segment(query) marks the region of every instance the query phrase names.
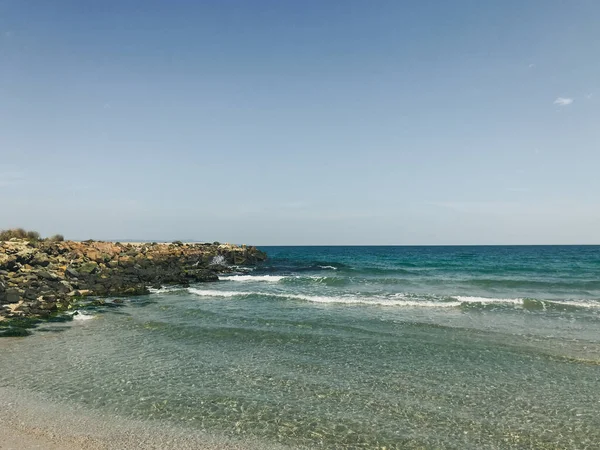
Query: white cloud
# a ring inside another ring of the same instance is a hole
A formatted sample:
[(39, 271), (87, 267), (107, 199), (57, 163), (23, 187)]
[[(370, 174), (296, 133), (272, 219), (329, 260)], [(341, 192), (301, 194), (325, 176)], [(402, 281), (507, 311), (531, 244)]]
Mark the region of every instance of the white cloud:
[(535, 68), (536, 66), (536, 65), (532, 63), (531, 65), (530, 63), (528, 67), (531, 69)]
[(571, 98), (558, 97), (553, 103), (556, 105), (562, 106), (566, 106), (572, 104), (574, 100), (575, 99)]
[(592, 100), (593, 95), (594, 94), (590, 93), (586, 95), (586, 99), (590, 100), (591, 98)]

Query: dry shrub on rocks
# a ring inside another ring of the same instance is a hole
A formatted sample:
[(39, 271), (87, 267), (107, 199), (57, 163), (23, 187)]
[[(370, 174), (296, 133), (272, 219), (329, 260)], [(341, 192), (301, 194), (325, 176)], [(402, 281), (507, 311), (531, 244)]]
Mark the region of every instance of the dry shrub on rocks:
[(0, 241), (8, 241), (14, 238), (18, 239), (27, 240), (32, 242), (36, 242), (46, 240), (53, 242), (60, 242), (64, 241), (64, 236), (57, 234), (46, 239), (42, 239), (40, 233), (36, 231), (28, 231), (22, 228), (13, 228), (13, 229), (0, 230)]

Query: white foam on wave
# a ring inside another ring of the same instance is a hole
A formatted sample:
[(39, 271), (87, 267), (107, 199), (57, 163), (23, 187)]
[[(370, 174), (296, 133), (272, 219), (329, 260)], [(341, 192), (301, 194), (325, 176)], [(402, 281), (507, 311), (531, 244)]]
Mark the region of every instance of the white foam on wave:
[[(518, 307), (524, 307), (527, 299), (523, 298), (493, 298), (481, 297), (459, 296), (452, 297), (463, 303), (474, 304), (503, 305), (514, 305)], [(544, 308), (554, 305), (558, 305), (566, 307), (573, 307), (597, 309), (600, 309), (600, 303), (596, 303), (575, 301), (547, 300), (531, 299), (540, 304)]]
[(391, 297), (360, 297), (352, 295), (334, 296), (317, 296), (297, 294), (275, 293), (240, 291), (231, 291), (205, 290), (193, 288), (188, 288), (189, 292), (199, 296), (232, 298), (233, 297), (244, 297), (252, 295), (256, 295), (268, 297), (285, 298), (325, 304), (354, 304), (384, 306), (422, 307), (437, 308), (447, 308), (460, 306), (460, 301), (448, 302), (422, 301), (403, 299), (403, 294), (397, 294)]
[(77, 310), (72, 313), (73, 319), (73, 320), (82, 321), (90, 320), (95, 318), (95, 315), (90, 314)]
[(229, 275), (227, 276), (220, 276), (218, 280), (223, 281), (250, 282), (268, 282), (275, 283), (279, 282), (283, 280), (313, 280), (319, 282), (323, 282), (330, 277), (312, 275), (308, 276), (292, 275), (288, 276), (266, 275)]
[(317, 303), (334, 304), (354, 304), (369, 305), (386, 306), (409, 307), (442, 308), (455, 307), (460, 306), (460, 302), (442, 302), (428, 301), (402, 300), (393, 298), (377, 297), (367, 297), (345, 296), (336, 297), (320, 296), (296, 295), (286, 295), (286, 297)]
[(249, 282), (255, 281), (264, 282), (278, 282), (285, 278), (284, 276), (266, 275), (234, 275), (230, 276), (223, 276), (218, 278), (222, 281), (228, 281)]
[(490, 298), (482, 297), (460, 296), (452, 296), (456, 299), (463, 303), (468, 303), (491, 304), (504, 304), (523, 305), (523, 298)]
[(297, 276), (294, 278), (299, 279), (306, 279), (313, 280), (319, 282), (323, 282), (334, 277), (321, 276), (312, 275), (308, 276)]
[(172, 286), (163, 286), (160, 288), (155, 288), (149, 287), (148, 290), (151, 294), (160, 294), (172, 292), (180, 291), (184, 288)]
[[(405, 294), (399, 293), (388, 296), (378, 296), (362, 297), (352, 294), (336, 296), (320, 296), (286, 293), (276, 293), (249, 291), (228, 291), (188, 288), (189, 292), (199, 296), (229, 298), (238, 297), (247, 297), (253, 295), (266, 297), (290, 299), (325, 304), (347, 304), (406, 307), (423, 308), (456, 308), (468, 304), (501, 305), (511, 305), (517, 308), (525, 307), (524, 298), (494, 298), (470, 296), (454, 296), (445, 301), (439, 300), (422, 300), (407, 298)], [(571, 301), (537, 300), (544, 306), (556, 305), (600, 309), (600, 303), (591, 303)]]
[(252, 292), (229, 291), (209, 290), (205, 290), (193, 288), (188, 288), (188, 292), (199, 296), (220, 297), (226, 297), (228, 298), (238, 296), (245, 296), (252, 295)]
[(329, 270), (337, 270), (337, 268), (333, 266), (327, 265), (320, 265), (319, 268)]
[(548, 303), (561, 304), (559, 305), (570, 306), (579, 307), (583, 308), (600, 309), (600, 303), (589, 303), (585, 302), (569, 301), (555, 301), (553, 300)]

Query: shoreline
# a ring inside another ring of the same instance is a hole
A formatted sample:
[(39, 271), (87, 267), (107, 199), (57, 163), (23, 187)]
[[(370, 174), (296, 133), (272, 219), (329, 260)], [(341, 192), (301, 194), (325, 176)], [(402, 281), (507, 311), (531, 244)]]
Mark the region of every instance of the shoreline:
[(111, 416), (77, 405), (67, 405), (56, 402), (41, 395), (13, 388), (0, 387), (0, 450), (34, 450), (108, 450), (116, 448), (127, 450), (141, 449), (206, 450), (254, 450), (273, 449), (282, 450), (287, 447), (262, 444), (251, 440), (241, 442), (228, 437), (209, 434), (162, 422), (136, 420)]

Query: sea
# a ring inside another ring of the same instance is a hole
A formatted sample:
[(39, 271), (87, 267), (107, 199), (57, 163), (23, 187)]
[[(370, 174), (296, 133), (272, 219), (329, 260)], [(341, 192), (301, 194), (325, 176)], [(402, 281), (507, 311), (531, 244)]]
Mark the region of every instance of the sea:
[(306, 246), (302, 247), (262, 247), (269, 259), (255, 267), (234, 267), (217, 282), (153, 289), (150, 295), (97, 302), (70, 313), (73, 321), (43, 324), (25, 338), (3, 338), (0, 347), (0, 388), (42, 396), (45, 402), (55, 402), (103, 417), (146, 424), (148, 429), (168, 425), (190, 435), (197, 432), (263, 448), (402, 449), (600, 449), (600, 246)]

